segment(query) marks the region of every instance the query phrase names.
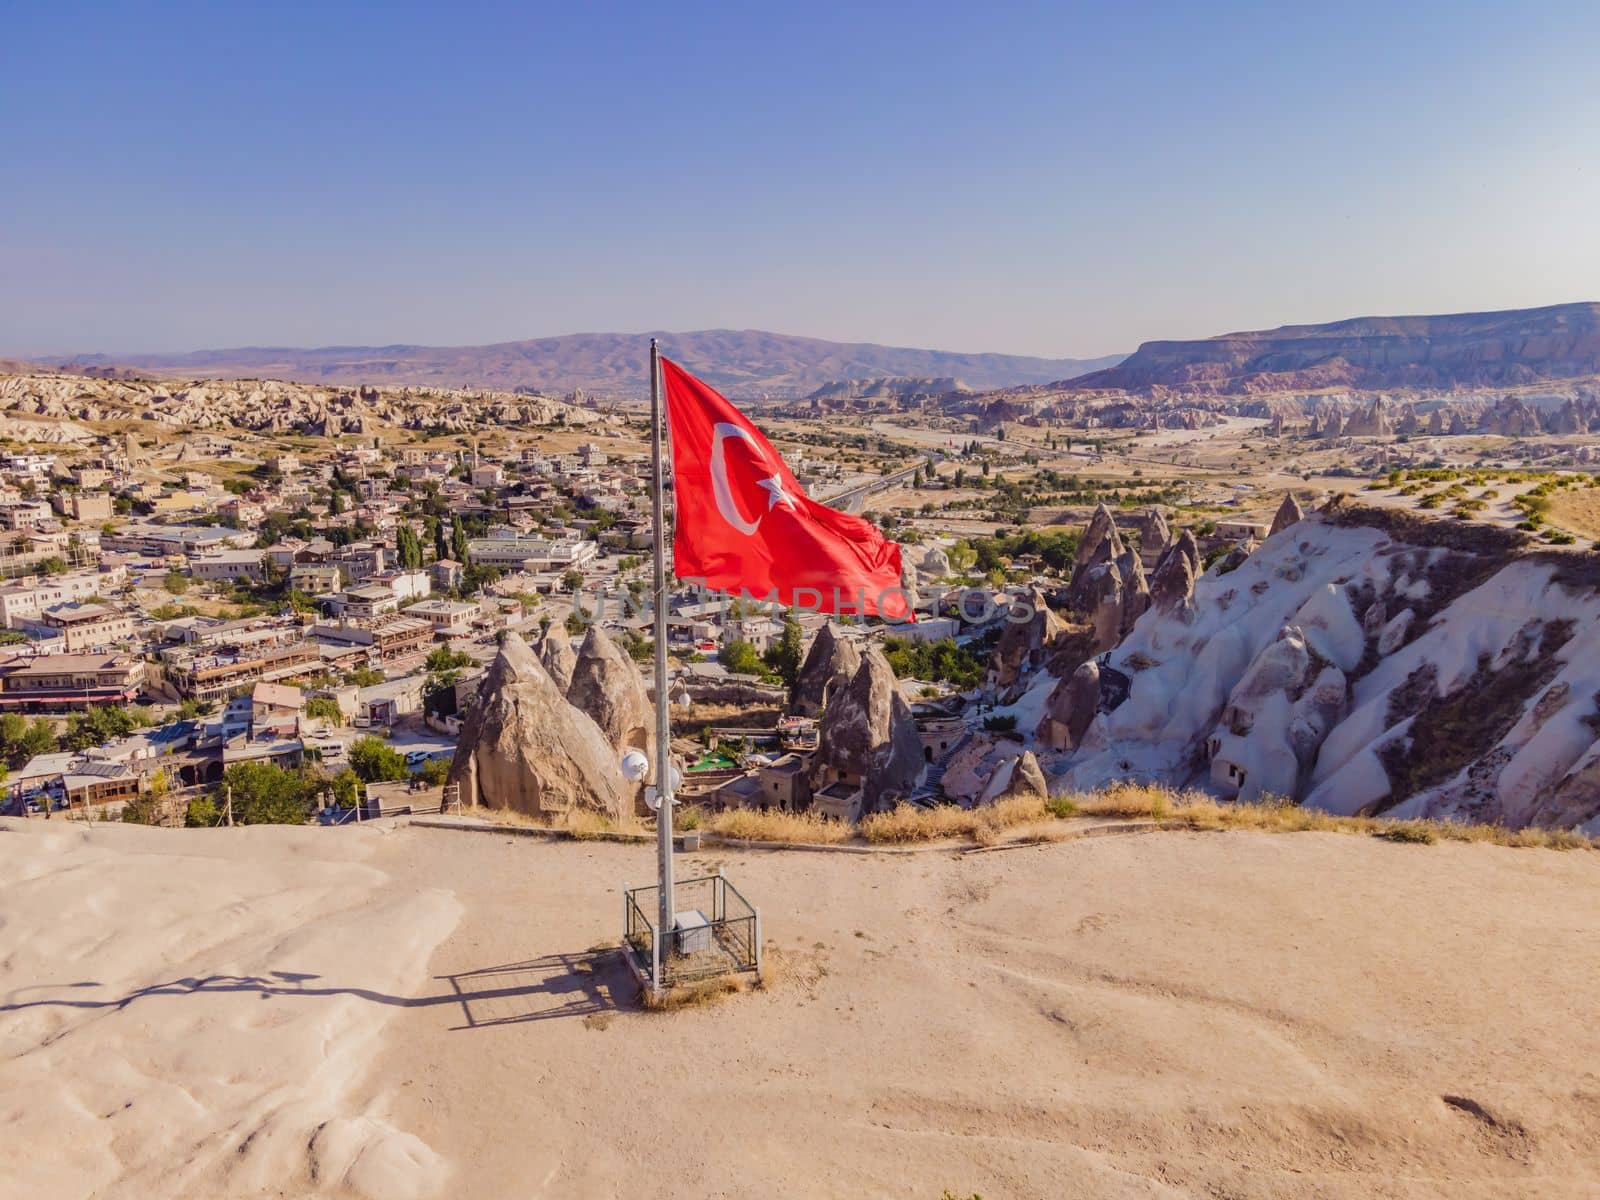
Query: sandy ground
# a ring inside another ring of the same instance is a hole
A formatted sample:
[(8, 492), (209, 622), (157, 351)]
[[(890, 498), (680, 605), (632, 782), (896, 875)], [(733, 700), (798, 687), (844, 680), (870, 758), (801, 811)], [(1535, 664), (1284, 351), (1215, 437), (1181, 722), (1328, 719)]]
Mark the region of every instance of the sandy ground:
[(1595, 1196), (1600, 1190), (1600, 1029), (1593, 1020), (1600, 924), (1600, 857), (1470, 845), (1404, 846), (1333, 834), (1147, 834), (965, 856), (715, 852), (689, 857), (683, 868), (722, 866), (762, 908), (777, 980), (770, 990), (668, 1015), (639, 1012), (624, 973), (592, 948), (617, 936), (623, 883), (652, 876), (650, 848), (416, 829), (157, 831), (34, 823), (0, 828), (0, 1001), (0, 1176), (16, 1196), (655, 1196), (968, 1197)]

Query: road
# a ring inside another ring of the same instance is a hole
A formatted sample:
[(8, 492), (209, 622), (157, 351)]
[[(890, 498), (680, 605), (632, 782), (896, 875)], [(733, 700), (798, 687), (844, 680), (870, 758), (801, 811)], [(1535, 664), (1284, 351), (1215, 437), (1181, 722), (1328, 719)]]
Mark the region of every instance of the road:
[(859, 512), (866, 496), (888, 490), (907, 480), (925, 465), (938, 466), (943, 460), (943, 455), (931, 453), (925, 456), (920, 456), (912, 466), (861, 484), (855, 485), (831, 496), (817, 498), (820, 502), (837, 509), (850, 512)]

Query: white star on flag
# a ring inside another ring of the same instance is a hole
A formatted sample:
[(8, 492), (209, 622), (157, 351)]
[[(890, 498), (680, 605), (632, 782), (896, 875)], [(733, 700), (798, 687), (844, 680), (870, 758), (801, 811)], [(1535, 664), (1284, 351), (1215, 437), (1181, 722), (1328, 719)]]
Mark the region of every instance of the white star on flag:
[(781, 477), (776, 474), (767, 478), (759, 480), (758, 484), (769, 492), (769, 512), (778, 504), (782, 503), (791, 511), (795, 511), (796, 507), (793, 497), (786, 491)]

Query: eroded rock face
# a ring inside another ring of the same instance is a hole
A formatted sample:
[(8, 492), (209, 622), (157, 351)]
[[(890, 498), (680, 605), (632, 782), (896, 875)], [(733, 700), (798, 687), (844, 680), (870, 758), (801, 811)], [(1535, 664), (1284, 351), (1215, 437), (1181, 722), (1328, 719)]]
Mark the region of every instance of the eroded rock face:
[(834, 691), (819, 726), (819, 746), (812, 763), (813, 788), (821, 788), (840, 778), (861, 782), (864, 814), (890, 808), (895, 800), (909, 795), (920, 780), (925, 765), (920, 738), (909, 709), (898, 690), (892, 669), (881, 653), (873, 649), (862, 656), (861, 665), (845, 687)]
[(592, 625), (578, 654), (566, 695), (570, 703), (593, 719), (617, 751), (635, 747), (651, 755), (654, 745), (654, 713), (641, 671), (602, 629)]
[(563, 628), (552, 626), (541, 639), (538, 645), (538, 653), (541, 663), (564, 694), (570, 688), (578, 657), (572, 647), (571, 640)]
[(1124, 613), (1124, 588), (1122, 574), (1116, 562), (1092, 565), (1081, 572), (1074, 594), (1075, 604), (1087, 618), (1093, 632), (1090, 653), (1099, 654), (1114, 647), (1122, 636)]
[(1200, 573), (1200, 556), (1197, 544), (1191, 531), (1186, 528), (1162, 556), (1152, 575), (1149, 586), (1150, 606), (1165, 614), (1179, 613), (1187, 610), (1194, 595), (1195, 585)]
[(824, 625), (813, 640), (798, 674), (790, 697), (789, 710), (792, 714), (814, 718), (819, 715), (832, 692), (846, 685), (861, 667), (861, 655), (854, 642), (841, 637), (833, 622)]
[(1083, 663), (1069, 676), (1056, 685), (1047, 701), (1045, 718), (1041, 723), (1037, 735), (1048, 748), (1059, 750), (1075, 749), (1097, 713), (1101, 698), (1100, 669), (1098, 663), (1092, 660)]
[(1292, 493), (1286, 493), (1275, 515), (1274, 520), (1270, 529), (1269, 536), (1274, 536), (1286, 529), (1300, 522), (1304, 517), (1304, 512)]
[(1003, 689), (1012, 685), (1026, 672), (1040, 666), (1048, 658), (1051, 648), (1067, 630), (1067, 624), (1050, 608), (1044, 594), (1035, 588), (1027, 598), (1034, 613), (1027, 622), (1007, 622), (997, 645), (991, 662), (996, 686)]
[(1141, 556), (1148, 561), (1161, 555), (1171, 543), (1171, 534), (1169, 525), (1160, 508), (1151, 507), (1144, 515), (1141, 532), (1140, 545)]
[(1118, 571), (1122, 581), (1121, 612), (1118, 639), (1130, 632), (1137, 619), (1150, 607), (1150, 592), (1139, 556), (1130, 550), (1117, 560)]
[(1120, 556), (1125, 548), (1112, 514), (1104, 503), (1099, 503), (1095, 508), (1080, 540), (1074, 559), (1074, 575), (1079, 570), (1095, 562), (1111, 561)]
[(615, 749), (595, 722), (570, 704), (519, 633), (509, 632), (464, 723), (449, 781), (460, 786), (463, 801), (543, 817), (557, 817), (573, 810), (594, 811), (616, 820), (632, 809), (633, 799), (618, 770)]
[(933, 580), (943, 579), (951, 573), (951, 567), (947, 553), (941, 546), (933, 545), (926, 551), (917, 569), (923, 577)]
[(1024, 751), (1002, 763), (992, 776), (980, 800), (981, 804), (993, 804), (1012, 799), (1037, 799), (1042, 801), (1048, 798), (1048, 784), (1033, 751)]
[(1328, 731), (1344, 716), (1348, 689), (1344, 672), (1318, 655), (1298, 628), (1288, 627), (1258, 655), (1231, 692), (1219, 723), (1209, 742), (1212, 785), (1248, 801), (1270, 796), (1294, 798)]

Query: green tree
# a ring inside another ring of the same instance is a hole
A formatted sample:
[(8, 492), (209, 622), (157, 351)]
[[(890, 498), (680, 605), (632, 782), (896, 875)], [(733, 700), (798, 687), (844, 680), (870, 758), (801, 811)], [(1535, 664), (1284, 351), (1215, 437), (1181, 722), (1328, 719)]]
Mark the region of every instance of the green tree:
[(302, 824), (309, 818), (314, 789), (304, 775), (267, 762), (242, 762), (229, 767), (224, 776), (224, 783), (232, 792), (232, 803), (236, 821), (245, 824)]
[(213, 714), (216, 709), (215, 701), (186, 698), (179, 703), (178, 710), (178, 720), (193, 720)]
[(175, 596), (184, 594), (188, 589), (191, 583), (190, 578), (177, 568), (172, 568), (165, 575), (163, 585), (166, 591)]
[(185, 815), (185, 826), (193, 828), (208, 828), (217, 825), (221, 815), (213, 797), (209, 795), (200, 795), (189, 800)]
[(719, 661), (732, 673), (765, 676), (768, 672), (760, 656), (749, 642), (737, 639), (725, 643), (719, 653)]
[(136, 720), (129, 710), (112, 707), (99, 707), (86, 713), (76, 714), (71, 718), (63, 743), (69, 750), (81, 751), (126, 736), (136, 728)]
[(784, 614), (783, 631), (779, 641), (765, 652), (763, 659), (767, 667), (777, 674), (786, 687), (794, 687), (802, 662), (803, 633), (795, 612), (791, 611)]
[(396, 550), (399, 567), (409, 569), (417, 569), (423, 566), (423, 548), (417, 535), (407, 524), (400, 524), (396, 532)]
[(447, 779), (451, 770), (452, 760), (437, 758), (431, 758), (423, 763), (418, 773), (423, 782), (430, 787), (442, 787)]
[(360, 778), (351, 768), (347, 767), (331, 780), (331, 790), (336, 804), (342, 809), (353, 809), (359, 802), (362, 794), (363, 786)]
[(336, 726), (344, 724), (344, 715), (336, 699), (332, 697), (312, 697), (306, 701), (305, 714), (308, 719), (324, 720)]
[(446, 644), (442, 644), (431, 650), (425, 661), (425, 668), (430, 674), (439, 675), (470, 665), (473, 661), (472, 656), (466, 652), (453, 650)]
[(893, 639), (885, 646), (885, 657), (898, 678), (909, 677), (933, 681), (946, 681), (964, 690), (977, 686), (984, 674), (984, 660), (968, 648), (960, 646), (951, 638), (929, 643), (914, 643), (907, 640)]
[(451, 531), (451, 543), (454, 559), (465, 566), (469, 560), (468, 543), (469, 539), (462, 519), (455, 515), (452, 519)]
[(21, 714), (8, 712), (0, 715), (0, 753), (10, 765), (20, 765), (38, 754), (49, 753), (57, 749), (58, 740), (53, 728), (47, 720), (39, 718), (31, 722)]
[(378, 737), (366, 736), (356, 740), (351, 746), (349, 752), (350, 767), (363, 782), (402, 781), (408, 779), (410, 774), (403, 755)]

